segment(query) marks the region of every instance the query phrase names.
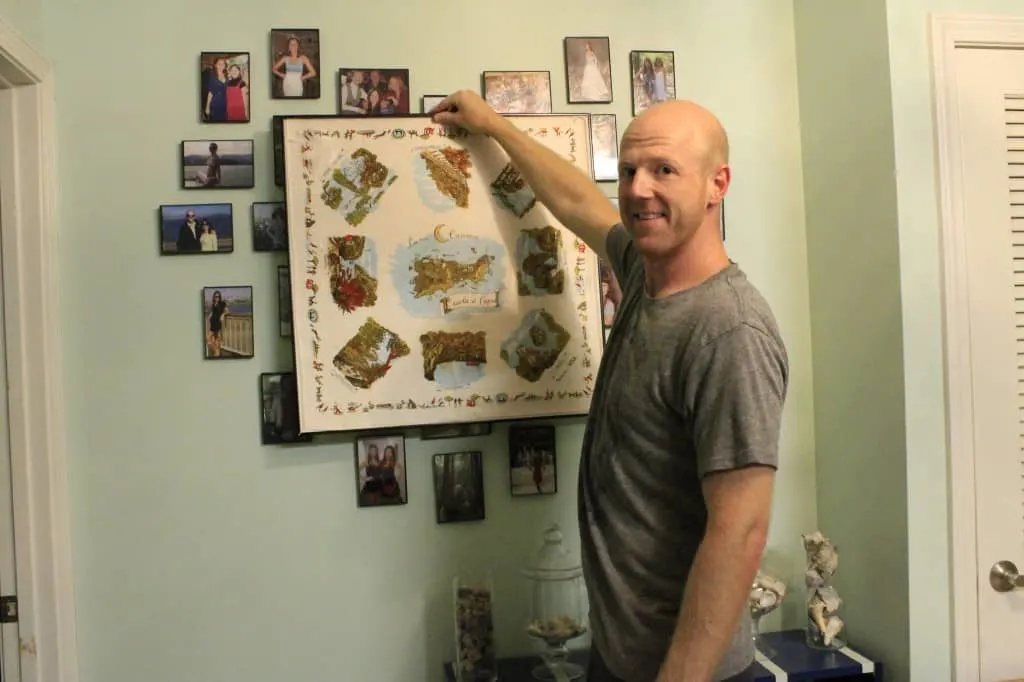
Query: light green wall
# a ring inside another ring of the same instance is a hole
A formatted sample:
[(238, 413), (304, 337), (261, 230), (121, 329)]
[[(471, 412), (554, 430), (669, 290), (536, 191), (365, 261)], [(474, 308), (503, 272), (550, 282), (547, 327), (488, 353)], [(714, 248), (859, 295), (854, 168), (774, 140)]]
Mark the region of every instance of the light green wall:
[(814, 374), (818, 523), (839, 547), (840, 561), (835, 583), (845, 602), (841, 612), (848, 625), (846, 635), (856, 645), (885, 661), (892, 680), (908, 680), (909, 652), (907, 545), (907, 490), (900, 273), (885, 0), (796, 0), (795, 7), (807, 232)]
[(0, 19), (12, 26), (30, 45), (37, 49), (42, 49), (44, 45), (43, 24), (43, 0), (1, 0), (0, 5)]
[[(82, 682), (353, 680), (413, 682), (436, 679), (453, 642), (448, 581), (457, 571), (488, 565), (497, 573), (500, 648), (504, 654), (524, 650), (527, 593), (518, 573), (549, 520), (575, 528), (575, 479), (581, 420), (565, 422), (559, 433), (561, 491), (554, 499), (511, 500), (507, 494), (504, 429), (481, 441), (409, 443), (410, 504), (402, 509), (356, 510), (351, 439), (337, 435), (301, 449), (259, 446), (257, 374), (289, 367), (288, 347), (275, 336), (275, 256), (251, 252), (248, 217), (250, 201), (279, 198), (271, 176), (269, 121), (273, 113), (331, 112), (336, 104), (333, 86), (318, 103), (273, 103), (266, 96), (267, 78), (255, 79), (251, 125), (211, 127), (196, 123), (197, 57), (201, 49), (249, 49), (259, 70), (265, 68), (269, 27), (318, 25), (322, 30), (324, 75), (343, 65), (409, 65), (414, 95), (478, 86), (482, 69), (552, 69), (556, 108), (586, 110), (565, 105), (561, 38), (568, 34), (611, 35), (616, 104), (591, 110), (618, 113), (621, 133), (629, 118), (627, 50), (675, 49), (681, 96), (699, 99), (720, 114), (733, 138), (735, 179), (727, 210), (730, 253), (762, 288), (776, 310), (793, 362), (770, 558), (793, 586), (785, 626), (802, 625), (800, 533), (816, 528), (810, 330), (792, 5), (790, 0), (764, 0), (740, 13), (711, 2), (661, 0), (639, 8), (610, 0), (524, 1), (514, 7), (463, 0), (427, 9), (404, 2), (284, 4), (267, 0), (213, 4), (196, 0), (140, 5), (122, 0), (47, 0), (43, 23), (57, 75), (61, 238), (60, 263), (75, 580)], [(156, 206), (202, 199), (234, 201), (237, 218), (237, 252), (218, 258), (160, 258), (156, 251)], [(250, 361), (214, 363), (200, 359), (200, 287), (225, 282), (255, 286), (258, 356)], [(259, 169), (255, 191), (180, 192), (176, 157), (182, 138), (255, 137)], [(470, 445), (484, 447), (488, 520), (482, 524), (437, 527), (432, 516), (429, 455)]]

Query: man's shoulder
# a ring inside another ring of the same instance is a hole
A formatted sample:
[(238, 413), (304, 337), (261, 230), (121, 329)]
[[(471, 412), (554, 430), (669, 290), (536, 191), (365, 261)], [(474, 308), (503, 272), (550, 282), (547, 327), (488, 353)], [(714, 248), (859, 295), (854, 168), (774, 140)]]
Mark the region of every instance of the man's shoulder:
[(699, 288), (698, 295), (693, 297), (693, 315), (699, 331), (698, 338), (699, 347), (711, 345), (732, 334), (751, 334), (764, 337), (781, 348), (783, 343), (780, 331), (771, 306), (764, 295), (748, 278), (745, 272), (734, 262)]

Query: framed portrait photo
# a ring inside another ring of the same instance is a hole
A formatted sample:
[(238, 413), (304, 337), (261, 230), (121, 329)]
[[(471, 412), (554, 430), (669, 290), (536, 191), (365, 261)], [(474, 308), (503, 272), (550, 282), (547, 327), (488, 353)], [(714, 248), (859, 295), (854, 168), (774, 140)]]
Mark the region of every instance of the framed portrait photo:
[(283, 338), (293, 337), (293, 331), (291, 293), (291, 287), (289, 274), (290, 270), (288, 265), (279, 265), (277, 271), (278, 310), (279, 324), (279, 335)]
[(612, 93), (612, 81), (610, 59), (610, 43), (608, 37), (565, 37), (564, 46), (567, 92), (568, 103), (611, 103), (613, 98)]
[(321, 95), (320, 64), (320, 42), (318, 29), (296, 29), (279, 28), (270, 30), (271, 54), (271, 98), (276, 99), (319, 99)]
[(205, 123), (247, 123), (251, 120), (250, 103), (250, 53), (225, 51), (226, 52), (205, 51), (200, 53), (200, 107), (201, 121)]
[(618, 142), (617, 119), (615, 114), (590, 114), (591, 132), (593, 171), (595, 181), (616, 181), (618, 177)]
[(392, 434), (358, 438), (355, 445), (356, 489), (357, 503), (359, 507), (371, 507), (403, 505), (408, 501), (405, 446), (404, 436), (400, 434)]
[(160, 249), (162, 255), (195, 255), (233, 252), (233, 205), (229, 203), (200, 203), (194, 204), (163, 205), (159, 207)]
[(632, 103), (633, 116), (636, 116), (654, 104), (663, 101), (676, 99), (676, 86), (673, 51), (650, 51), (639, 50), (630, 52)]
[(552, 112), (552, 103), (550, 71), (484, 71), (482, 77), (483, 97), (496, 112), (507, 114), (544, 114)]
[(518, 496), (550, 495), (557, 492), (557, 471), (556, 460), (555, 427), (551, 425), (511, 425), (509, 429), (509, 471), (511, 495)]
[(263, 445), (312, 442), (313, 438), (311, 434), (302, 434), (299, 429), (296, 379), (294, 372), (274, 372), (260, 374), (261, 422), (261, 441)]
[(237, 139), (239, 140), (186, 140), (181, 143), (181, 164), (182, 184), (184, 189), (249, 189), (255, 187), (254, 158), (254, 140)]
[(360, 116), (373, 117), (410, 114), (410, 84), (409, 69), (401, 68), (341, 68), (338, 73), (339, 113), (344, 116)]
[(287, 214), (284, 202), (253, 202), (252, 208), (253, 246), (255, 251), (279, 251), (286, 252), (288, 248), (287, 221)]
[(437, 454), (433, 456), (433, 479), (435, 492), (436, 521), (440, 524), (483, 520), (485, 516), (482, 451), (464, 451), (451, 453)]
[(253, 286), (205, 286), (202, 291), (203, 308), (204, 354), (205, 358), (214, 360), (233, 359), (250, 359), (254, 356), (253, 293)]

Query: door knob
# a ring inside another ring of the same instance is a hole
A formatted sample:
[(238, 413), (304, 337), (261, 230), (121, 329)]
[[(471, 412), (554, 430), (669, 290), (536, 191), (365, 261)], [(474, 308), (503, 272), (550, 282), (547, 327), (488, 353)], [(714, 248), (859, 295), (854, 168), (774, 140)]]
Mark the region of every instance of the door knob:
[(1009, 592), (1019, 589), (1024, 589), (1024, 575), (1021, 575), (1017, 567), (1012, 561), (998, 561), (991, 569), (989, 577), (991, 586), (998, 592)]

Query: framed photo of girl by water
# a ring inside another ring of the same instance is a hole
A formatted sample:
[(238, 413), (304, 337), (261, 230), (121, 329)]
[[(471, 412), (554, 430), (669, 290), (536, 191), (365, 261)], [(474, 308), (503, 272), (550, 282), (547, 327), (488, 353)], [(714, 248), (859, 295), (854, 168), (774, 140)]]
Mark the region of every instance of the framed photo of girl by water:
[[(290, 270), (300, 414), (303, 432), (367, 431), (587, 414), (601, 352), (600, 290), (596, 254), (566, 228), (538, 201), (510, 159), (490, 137), (436, 125), (418, 115), (400, 119), (328, 117), (311, 119), (287, 118), (283, 122)], [(592, 173), (588, 113), (545, 115), (509, 115), (505, 119), (572, 162), (589, 177)]]
[(227, 359), (248, 359), (254, 357), (253, 286), (206, 286), (202, 290), (204, 355), (206, 359), (222, 360)]
[(408, 500), (405, 447), (404, 435), (399, 434), (386, 434), (356, 439), (355, 472), (357, 506), (362, 507), (372, 507), (402, 505), (406, 504)]
[(564, 44), (566, 78), (568, 103), (611, 103), (613, 98), (612, 93), (612, 81), (610, 61), (610, 43), (608, 37), (565, 37)]
[(186, 140), (181, 143), (182, 184), (184, 189), (249, 189), (254, 187), (254, 143), (252, 139), (240, 139), (238, 140)]
[(205, 123), (247, 123), (251, 120), (250, 103), (250, 54), (246, 52), (211, 52), (200, 52), (200, 107), (201, 121)]
[(162, 205), (159, 209), (160, 239), (160, 252), (165, 255), (198, 255), (233, 253), (233, 205), (229, 203), (200, 203), (196, 204)]
[(290, 29), (280, 28), (270, 30), (271, 54), (271, 98), (276, 99), (319, 99), (321, 95), (319, 29)]

